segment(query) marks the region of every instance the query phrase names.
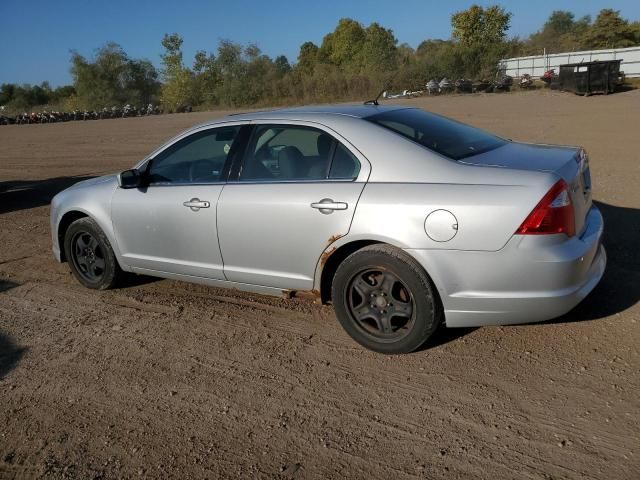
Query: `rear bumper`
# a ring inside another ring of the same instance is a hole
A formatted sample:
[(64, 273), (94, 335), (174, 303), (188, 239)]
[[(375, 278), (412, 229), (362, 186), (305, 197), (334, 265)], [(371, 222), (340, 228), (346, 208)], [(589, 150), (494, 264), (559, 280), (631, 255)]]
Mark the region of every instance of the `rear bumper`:
[(574, 237), (568, 240), (562, 235), (530, 236), (515, 235), (502, 250), (495, 252), (408, 250), (425, 268), (432, 277), (437, 287), (444, 306), (446, 325), (450, 327), (462, 327), (527, 323), (548, 320), (567, 313), (588, 295), (602, 278), (606, 265), (606, 253), (601, 241), (603, 230), (603, 219), (598, 209), (593, 206), (587, 217), (585, 230), (581, 237)]

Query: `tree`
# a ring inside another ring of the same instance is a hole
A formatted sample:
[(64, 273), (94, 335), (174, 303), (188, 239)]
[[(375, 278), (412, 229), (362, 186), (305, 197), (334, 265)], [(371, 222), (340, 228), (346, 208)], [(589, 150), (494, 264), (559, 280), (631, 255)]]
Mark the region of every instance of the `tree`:
[(634, 35), (634, 43), (636, 44), (640, 44), (640, 21), (637, 21), (630, 24), (630, 28)]
[(171, 34), (165, 34), (162, 40), (162, 45), (165, 49), (165, 53), (161, 55), (162, 61), (164, 65), (163, 75), (168, 76), (175, 75), (176, 73), (184, 68), (182, 62), (182, 54), (181, 47), (183, 43), (183, 39), (176, 33)]
[(0, 105), (5, 105), (9, 103), (14, 97), (16, 89), (16, 84), (4, 83), (0, 87)]
[(361, 52), (366, 39), (366, 33), (362, 25), (358, 22), (352, 19), (346, 18), (341, 18), (334, 31), (325, 36), (319, 51), (320, 57), (332, 64), (341, 67), (346, 71), (359, 72), (361, 67)]
[(454, 13), (451, 18), (451, 23), (453, 28), (452, 37), (458, 40), (465, 46), (483, 46), (503, 41), (510, 26), (511, 13), (498, 6), (493, 6), (485, 8), (474, 4), (469, 9)]
[(71, 73), (74, 79), (74, 86), (79, 100), (84, 108), (99, 108), (126, 103), (126, 77), (129, 60), (123, 49), (116, 43), (110, 42), (97, 50), (92, 60), (88, 60), (77, 52), (72, 52), (71, 65)]
[(636, 42), (636, 35), (633, 28), (628, 21), (620, 17), (619, 11), (611, 9), (603, 9), (599, 13), (595, 21), (587, 31), (585, 35), (585, 46), (589, 48), (619, 48), (633, 46)]
[(574, 14), (568, 11), (563, 11), (557, 10), (552, 12), (548, 19), (543, 26), (541, 30), (531, 35), (525, 50), (528, 53), (535, 54), (544, 50), (553, 53), (576, 50), (581, 47), (579, 38), (584, 34), (585, 24), (588, 29), (590, 22), (590, 17), (586, 16), (577, 21), (574, 21)]
[[(73, 91), (74, 99), (73, 103), (80, 108), (96, 109), (129, 103), (136, 105), (142, 105), (151, 101), (159, 90), (158, 72), (149, 60), (141, 59), (131, 59), (118, 44), (110, 42), (95, 51), (94, 59), (88, 59), (76, 52), (72, 52), (71, 63), (71, 72), (74, 79)], [(56, 91), (52, 92), (50, 96), (59, 98), (65, 93)]]
[(543, 26), (543, 31), (558, 35), (566, 34), (571, 32), (574, 26), (574, 14), (568, 11), (555, 10), (551, 14), (549, 18)]
[(253, 57), (259, 56), (259, 50), (257, 51), (253, 48), (245, 48), (239, 44), (229, 40), (221, 40), (219, 44), (216, 63), (220, 74), (220, 84), (218, 90), (221, 103), (230, 106), (237, 106), (245, 104), (245, 94), (247, 75), (247, 62), (243, 55), (246, 51)]
[(242, 65), (242, 60), (243, 46), (228, 40), (221, 40), (218, 47), (217, 63), (223, 76), (232, 78), (236, 77), (242, 73), (243, 66)]
[(145, 59), (129, 60), (126, 75), (126, 90), (129, 103), (134, 103), (143, 106), (153, 102), (154, 98), (160, 89), (160, 83), (158, 80), (158, 73), (156, 69), (150, 61)]
[(169, 110), (174, 110), (185, 105), (191, 104), (193, 97), (192, 72), (188, 69), (184, 67), (182, 60), (183, 56), (181, 49), (183, 39), (176, 33), (171, 34), (165, 34), (162, 41), (162, 45), (165, 49), (165, 53), (161, 55), (162, 61), (164, 66), (163, 73), (165, 82), (162, 88), (161, 99), (163, 104), (167, 106)]
[(193, 68), (194, 74), (194, 93), (193, 95), (197, 102), (205, 101), (208, 105), (216, 102), (216, 96), (215, 92), (220, 80), (220, 77), (215, 55), (201, 50), (195, 53)]
[(365, 39), (362, 45), (360, 54), (361, 58), (361, 67), (363, 72), (371, 73), (382, 72), (388, 72), (396, 68), (397, 64), (397, 40), (394, 35), (392, 30), (384, 28), (377, 23), (372, 23), (365, 31)]
[(296, 69), (300, 71), (304, 74), (309, 76), (313, 74), (316, 65), (318, 61), (318, 56), (319, 48), (312, 42), (306, 42), (301, 45), (296, 65)]
[(279, 76), (283, 76), (291, 71), (291, 67), (288, 60), (286, 56), (282, 55), (276, 57), (274, 61), (274, 66), (278, 75)]

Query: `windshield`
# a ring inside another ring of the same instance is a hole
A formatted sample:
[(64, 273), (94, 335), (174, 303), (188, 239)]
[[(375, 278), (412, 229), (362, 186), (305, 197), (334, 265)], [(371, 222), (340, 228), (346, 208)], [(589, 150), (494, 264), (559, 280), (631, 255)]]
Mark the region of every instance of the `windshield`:
[(454, 160), (459, 160), (497, 148), (507, 143), (507, 141), (479, 129), (418, 109), (411, 108), (391, 111), (365, 117), (366, 120), (391, 130), (427, 148)]

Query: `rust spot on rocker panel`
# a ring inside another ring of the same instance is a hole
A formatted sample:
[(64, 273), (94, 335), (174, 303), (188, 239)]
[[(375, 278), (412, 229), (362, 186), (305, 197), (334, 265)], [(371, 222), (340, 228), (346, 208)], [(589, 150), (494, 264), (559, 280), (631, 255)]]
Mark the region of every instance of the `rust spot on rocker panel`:
[(288, 299), (296, 298), (298, 299), (310, 301), (314, 303), (319, 302), (321, 295), (319, 291), (315, 289), (311, 290), (282, 290), (283, 298)]

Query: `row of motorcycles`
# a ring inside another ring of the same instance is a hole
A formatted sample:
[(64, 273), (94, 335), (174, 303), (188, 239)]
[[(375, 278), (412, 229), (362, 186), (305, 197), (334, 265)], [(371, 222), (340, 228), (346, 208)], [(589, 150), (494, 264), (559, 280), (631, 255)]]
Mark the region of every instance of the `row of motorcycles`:
[(455, 92), (462, 93), (491, 92), (509, 91), (513, 84), (513, 77), (506, 75), (497, 77), (494, 81), (480, 80), (471, 80), (462, 78), (454, 81), (444, 78), (439, 82), (432, 79), (426, 85), (426, 90), (429, 95), (433, 95), (451, 93)]
[[(454, 81), (450, 80), (446, 77), (439, 81), (433, 79), (426, 83), (424, 90), (414, 90), (416, 91), (405, 90), (401, 93), (393, 94), (388, 92), (384, 92), (384, 98), (390, 99), (399, 98), (409, 98), (423, 95), (425, 92), (430, 95), (435, 95), (451, 93), (502, 92), (508, 92), (514, 85), (514, 78), (508, 75), (499, 73), (494, 80), (490, 81), (486, 80), (471, 80), (462, 78)], [(528, 89), (534, 87), (534, 79), (528, 74), (523, 74), (518, 80), (517, 85), (522, 89)], [(556, 78), (555, 70), (551, 69), (544, 74), (540, 79), (548, 86), (552, 84)]]
[(105, 107), (100, 110), (75, 110), (68, 112), (51, 111), (35, 112), (24, 112), (15, 116), (11, 116), (0, 114), (0, 125), (21, 124), (37, 124), (84, 120), (93, 120), (115, 118), (122, 118), (155, 115), (163, 113), (159, 106), (150, 103), (145, 107), (138, 108), (128, 103), (121, 108), (114, 106), (110, 108)]

